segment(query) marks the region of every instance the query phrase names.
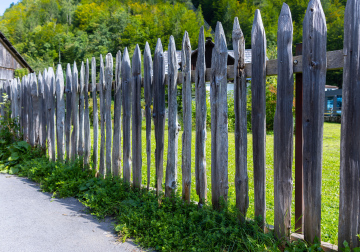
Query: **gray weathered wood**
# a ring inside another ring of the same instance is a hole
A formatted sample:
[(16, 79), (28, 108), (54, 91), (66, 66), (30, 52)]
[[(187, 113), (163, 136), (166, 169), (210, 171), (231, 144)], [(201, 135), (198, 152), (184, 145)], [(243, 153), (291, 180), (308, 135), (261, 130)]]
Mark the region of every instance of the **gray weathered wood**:
[(91, 147), (90, 127), (89, 108), (89, 62), (87, 58), (86, 63), (85, 76), (84, 97), (85, 108), (84, 115), (84, 166), (88, 166), (90, 161)]
[(99, 172), (102, 178), (105, 174), (105, 94), (104, 90), (105, 82), (105, 72), (103, 59), (101, 54), (100, 56), (100, 77), (99, 81), (100, 85), (99, 86), (100, 106), (101, 133), (100, 148), (100, 157)]
[(130, 155), (131, 145), (130, 131), (131, 103), (131, 98), (132, 100), (131, 93), (131, 73), (130, 60), (127, 48), (125, 48), (122, 61), (121, 68), (122, 86), (121, 84), (122, 89), (122, 93), (123, 99), (122, 98), (123, 106), (123, 175), (124, 181), (130, 183), (131, 179), (131, 159)]
[(78, 154), (83, 160), (84, 152), (84, 97), (85, 77), (85, 69), (84, 62), (82, 62), (80, 70), (80, 74), (79, 91), (79, 129), (78, 148)]
[(114, 124), (113, 143), (112, 156), (113, 176), (116, 177), (121, 175), (121, 101), (121, 81), (120, 77), (121, 73), (121, 54), (120, 50), (119, 50), (116, 55), (115, 81), (114, 102)]
[(32, 124), (32, 131), (30, 140), (31, 145), (34, 146), (38, 144), (38, 140), (39, 134), (38, 136), (39, 124), (39, 113), (40, 107), (38, 94), (37, 81), (36, 74), (31, 72), (30, 77), (30, 86), (31, 92), (32, 108), (31, 112), (32, 114), (30, 123)]
[(106, 176), (111, 176), (112, 153), (111, 149), (112, 145), (112, 128), (111, 107), (111, 94), (113, 75), (113, 58), (110, 52), (106, 56), (105, 80), (106, 81), (105, 88), (105, 94), (106, 120), (105, 118), (106, 126)]
[(360, 86), (358, 82), (360, 76), (359, 67), (359, 61), (360, 49), (359, 45), (360, 29), (360, 0), (348, 0), (346, 6), (344, 18), (344, 62), (342, 95), (343, 99), (341, 118), (340, 179), (340, 207), (339, 212), (338, 243), (341, 248), (345, 240), (351, 249), (359, 246), (359, 240), (357, 236), (359, 232), (359, 195), (360, 185), (359, 181), (360, 169), (360, 158), (359, 153), (360, 139), (360, 135), (355, 129), (360, 129), (360, 116), (359, 112), (360, 104)]
[(55, 130), (56, 132), (55, 123), (55, 76), (54, 71), (52, 67), (48, 67), (47, 79), (47, 83), (46, 102), (48, 111), (47, 112), (47, 116), (48, 142), (49, 158), (53, 161), (55, 161), (56, 157), (55, 148), (56, 150), (55, 141)]
[(212, 59), (212, 75), (210, 85), (211, 118), (211, 160), (212, 196), (212, 204), (215, 209), (219, 209), (220, 207), (221, 199), (227, 201), (228, 191), (228, 137), (227, 92), (227, 50), (225, 34), (221, 23), (217, 22), (215, 33), (215, 47), (213, 48)]
[(316, 236), (320, 241), (321, 229), (320, 223), (321, 221), (321, 187), (322, 165), (322, 143), (323, 137), (324, 107), (326, 74), (326, 48), (327, 32), (325, 16), (321, 4), (320, 0), (310, 0), (303, 22), (303, 142), (303, 172), (304, 176), (303, 180), (304, 194), (304, 236), (305, 240), (312, 243)]
[(73, 159), (77, 158), (78, 152), (79, 131), (79, 89), (78, 76), (78, 72), (76, 64), (74, 60), (72, 75), (72, 113), (73, 129), (71, 137), (72, 144), (71, 147), (71, 159)]
[(159, 195), (162, 190), (163, 176), (163, 167), (164, 145), (164, 140), (165, 118), (165, 64), (163, 54), (163, 49), (160, 38), (158, 38), (155, 50), (153, 66), (153, 81), (154, 93), (153, 114), (155, 130), (155, 139), (156, 143), (155, 158), (156, 180), (156, 185), (157, 195)]
[(238, 18), (235, 17), (233, 28), (232, 37), (234, 53), (234, 73), (236, 73), (234, 76), (234, 101), (235, 123), (235, 179), (236, 201), (236, 205), (240, 213), (240, 220), (244, 223), (249, 205), (248, 184), (247, 161), (247, 112), (246, 108), (247, 104), (247, 96), (246, 92), (247, 88), (246, 84), (245, 63), (245, 43), (244, 36), (239, 24)]
[(186, 30), (183, 37), (182, 46), (181, 56), (182, 68), (182, 84), (183, 82), (182, 91), (183, 117), (183, 122), (184, 126), (182, 138), (182, 196), (185, 201), (190, 202), (191, 186), (191, 149), (192, 127), (192, 100), (191, 65), (191, 46), (188, 34)]
[(65, 152), (65, 137), (64, 133), (65, 127), (65, 110), (64, 89), (64, 82), (63, 71), (61, 65), (62, 64), (58, 64), (56, 72), (56, 101), (57, 105), (56, 112), (56, 121), (57, 127), (56, 125), (57, 133), (57, 158), (60, 162), (64, 160)]
[(147, 188), (149, 191), (150, 187), (150, 181), (151, 151), (151, 107), (153, 94), (152, 75), (152, 65), (153, 65), (150, 48), (148, 42), (146, 42), (144, 54), (144, 80), (143, 78), (144, 86), (145, 109), (146, 117), (146, 141), (147, 163)]
[(99, 84), (100, 108), (100, 127), (101, 131), (100, 142), (100, 159), (99, 172), (102, 178), (105, 174), (105, 94), (104, 90), (105, 82), (105, 74), (104, 61), (102, 56), (100, 53), (100, 75)]
[(65, 89), (66, 99), (66, 108), (65, 129), (65, 135), (66, 141), (65, 139), (66, 149), (66, 160), (69, 161), (71, 157), (71, 136), (72, 116), (72, 75), (71, 68), (70, 64), (67, 64), (66, 75), (66, 85)]
[(98, 170), (98, 111), (97, 100), (96, 79), (96, 61), (95, 57), (93, 57), (91, 63), (91, 71), (92, 87), (93, 109), (93, 161), (93, 169)]
[(140, 49), (138, 45), (136, 45), (132, 61), (132, 123), (132, 154), (133, 186), (136, 188), (140, 188), (142, 183), (142, 140), (141, 136), (142, 126), (141, 103), (141, 53)]
[[(27, 129), (28, 127), (27, 136), (27, 140), (33, 147), (34, 145), (34, 140), (33, 123), (33, 119), (32, 98), (31, 94), (32, 88), (32, 81), (33, 79), (32, 74), (28, 74), (27, 77), (27, 94), (26, 92), (27, 106), (26, 108), (27, 112)], [(6, 81), (5, 85), (5, 89), (7, 92), (8, 82), (9, 81)]]
[(206, 99), (206, 91), (205, 72), (206, 68), (205, 57), (205, 44), (204, 29), (203, 25), (200, 29), (198, 44), (198, 54), (196, 66), (195, 79), (195, 88), (196, 110), (196, 132), (195, 155), (195, 169), (196, 187), (196, 191), (199, 197), (199, 204), (205, 204), (207, 197), (207, 188), (206, 165), (206, 140), (207, 136), (206, 123), (207, 112)]
[[(27, 96), (27, 76), (23, 76), (22, 81), (22, 120), (23, 136), (23, 140), (26, 141), (27, 139), (27, 101), (28, 103)], [(2, 115), (4, 116), (3, 112)], [(2, 92), (3, 94), (3, 91)]]
[(44, 112), (43, 94), (44, 90), (43, 85), (43, 80), (41, 72), (39, 72), (37, 81), (38, 83), (37, 87), (38, 91), (39, 103), (40, 103), (39, 112), (39, 136), (38, 143), (39, 147), (44, 148), (45, 145), (46, 147), (46, 143), (44, 142), (44, 138), (46, 138), (46, 134), (44, 134), (43, 123), (43, 110)]
[(179, 131), (177, 111), (177, 88), (178, 66), (176, 50), (175, 42), (173, 36), (170, 36), (168, 48), (168, 76), (167, 80), (168, 84), (168, 143), (167, 164), (166, 168), (165, 189), (165, 196), (170, 197), (176, 193), (177, 183), (177, 173), (178, 151), (178, 137)]
[(43, 150), (46, 150), (47, 136), (47, 116), (46, 97), (46, 81), (45, 77), (47, 76), (47, 73), (46, 69), (45, 69), (42, 76), (41, 77), (41, 83), (42, 101), (42, 133), (43, 137), (42, 142), (42, 146)]
[(266, 214), (265, 184), (266, 180), (265, 171), (265, 162), (266, 120), (265, 104), (266, 104), (265, 92), (266, 78), (266, 37), (261, 17), (260, 10), (256, 10), (253, 24), (251, 37), (252, 59), (252, 79), (251, 83), (252, 101), (252, 121), (253, 143), (254, 190), (255, 202), (255, 216), (262, 218), (260, 226), (263, 230)]
[(276, 111), (274, 121), (274, 218), (274, 227), (275, 233), (279, 239), (286, 237), (287, 240), (290, 240), (291, 225), (291, 209), (293, 185), (292, 178), (293, 144), (293, 116), (292, 112), (294, 88), (292, 47), (293, 35), (293, 29), (291, 13), (288, 5), (284, 3), (278, 20), (277, 42), (278, 66), (277, 93)]

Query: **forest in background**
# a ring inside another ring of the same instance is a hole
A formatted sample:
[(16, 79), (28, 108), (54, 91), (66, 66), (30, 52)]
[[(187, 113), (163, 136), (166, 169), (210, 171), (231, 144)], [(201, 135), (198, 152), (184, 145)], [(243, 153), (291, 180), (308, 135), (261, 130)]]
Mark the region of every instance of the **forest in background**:
[[(115, 55), (118, 50), (123, 51), (127, 46), (131, 55), (137, 43), (143, 51), (147, 40), (153, 52), (155, 48), (157, 38), (161, 38), (165, 51), (167, 47), (170, 35), (174, 36), (177, 48), (181, 49), (182, 36), (185, 30), (189, 32), (192, 49), (196, 49), (197, 45), (199, 28), (206, 22), (211, 26), (206, 31), (206, 36), (212, 36), (211, 31), (215, 29), (216, 21), (221, 21), (227, 38), (228, 48), (232, 49), (231, 35), (234, 17), (239, 17), (240, 24), (245, 36), (246, 48), (250, 48), (251, 40), (251, 31), (254, 14), (256, 9), (260, 9), (266, 33), (268, 49), (273, 50), (276, 46), (278, 18), (283, 1), (275, 0), (132, 0), (23, 0), (10, 6), (0, 18), (0, 29), (33, 68), (38, 72), (59, 62), (59, 49), (61, 53), (61, 62), (68, 63), (76, 61), (80, 66), (80, 62), (94, 56), (104, 55), (109, 52)], [(343, 22), (346, 0), (321, 0), (327, 21), (328, 34), (327, 51), (342, 49), (343, 45)], [(309, 0), (289, 0), (285, 2), (291, 7), (294, 29), (294, 45), (302, 41), (302, 23)], [(341, 86), (342, 71), (330, 71), (327, 77), (327, 84)]]

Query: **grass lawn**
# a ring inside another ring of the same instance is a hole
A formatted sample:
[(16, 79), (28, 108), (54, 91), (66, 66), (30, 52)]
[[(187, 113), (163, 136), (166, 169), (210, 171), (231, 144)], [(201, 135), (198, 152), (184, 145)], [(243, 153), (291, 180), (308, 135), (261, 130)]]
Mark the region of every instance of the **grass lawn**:
[[(340, 151), (340, 124), (330, 123), (324, 122), (324, 129), (323, 157), (322, 202), (322, 220), (321, 224), (322, 236), (322, 241), (337, 244), (338, 213), (339, 211), (339, 183)], [(266, 138), (266, 205), (267, 209), (266, 214), (266, 222), (273, 226), (274, 216), (274, 201), (273, 170), (273, 135), (269, 134)], [(230, 207), (235, 205), (235, 189), (234, 185), (235, 171), (235, 155), (234, 151), (235, 145), (234, 138), (234, 133), (229, 133), (229, 152), (228, 150), (229, 159), (228, 163), (229, 189), (228, 199)], [(254, 218), (254, 198), (253, 175), (252, 134), (248, 134), (248, 164), (249, 186), (249, 207), (247, 217)], [(206, 146), (206, 151), (208, 194), (208, 201), (211, 202), (211, 131), (208, 131)], [(146, 143), (145, 122), (143, 119), (142, 142), (142, 181), (145, 186), (147, 183), (147, 168)], [(192, 176), (191, 199), (198, 202), (198, 197), (196, 193), (195, 186), (195, 131), (193, 131), (192, 138)], [(178, 164), (178, 192), (181, 193), (181, 183), (182, 175), (181, 170), (182, 144), (182, 132), (179, 133)], [(154, 157), (155, 145), (155, 140), (154, 131), (152, 131), (152, 142), (151, 179), (150, 186), (155, 186), (155, 161)], [(165, 134), (164, 167), (164, 183), (165, 181), (165, 173), (167, 157), (168, 134), (166, 129)], [(293, 218), (292, 227), (294, 230), (294, 210), (295, 204), (293, 195), (292, 214)], [(293, 163), (293, 182), (294, 180), (294, 161)], [(99, 131), (99, 142), (100, 140), (100, 129)]]

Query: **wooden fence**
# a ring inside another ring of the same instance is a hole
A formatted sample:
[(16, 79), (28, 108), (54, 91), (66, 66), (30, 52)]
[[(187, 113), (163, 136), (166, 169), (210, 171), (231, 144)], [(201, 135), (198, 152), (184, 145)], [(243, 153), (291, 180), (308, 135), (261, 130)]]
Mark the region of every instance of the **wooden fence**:
[[(360, 133), (360, 109), (359, 61), (360, 49), (360, 0), (349, 0), (346, 7), (344, 45), (343, 51), (326, 52), (327, 31), (325, 17), (320, 0), (310, 0), (303, 23), (303, 56), (293, 56), (293, 29), (290, 8), (284, 3), (279, 18), (277, 40), (278, 60), (266, 61), (266, 37), (259, 9), (256, 11), (251, 36), (252, 64), (244, 64), (245, 41), (237, 17), (234, 22), (232, 39), (235, 61), (234, 66), (227, 67), (227, 43), (221, 23), (217, 23), (215, 34), (215, 45), (212, 55), (212, 69), (205, 68), (204, 28), (200, 29), (196, 70), (191, 71), (191, 46), (187, 32), (185, 32), (182, 45), (182, 72), (178, 72), (175, 43), (171, 35), (168, 50), (169, 73), (165, 74), (162, 42), (158, 39), (153, 60), (147, 43), (144, 53), (144, 74), (142, 78), (140, 47), (136, 46), (131, 66), (128, 50), (117, 53), (114, 72), (112, 54), (107, 54), (104, 61), (100, 55), (100, 72), (97, 72), (95, 58), (90, 62), (82, 63), (79, 78), (76, 64), (67, 66), (65, 79), (61, 67), (57, 65), (56, 74), (51, 67), (38, 74), (30, 74), (5, 85), (2, 89), (10, 95), (13, 117), (19, 117), (25, 140), (36, 146), (46, 147), (51, 160), (67, 160), (82, 156), (85, 164), (92, 163), (102, 176), (121, 176), (135, 187), (140, 187), (142, 179), (141, 122), (140, 89), (144, 86), (146, 122), (147, 184), (149, 189), (151, 159), (151, 115), (154, 123), (156, 147), (155, 153), (156, 189), (158, 193), (163, 191), (165, 115), (165, 89), (167, 83), (168, 93), (168, 151), (165, 182), (165, 195), (169, 196), (176, 190), (178, 153), (177, 84), (183, 85), (182, 93), (184, 127), (182, 140), (182, 194), (185, 201), (190, 201), (191, 173), (191, 160), (195, 159), (196, 190), (201, 204), (207, 199), (207, 173), (205, 144), (206, 136), (206, 81), (210, 79), (211, 121), (211, 182), (212, 204), (214, 208), (220, 208), (220, 198), (227, 200), (228, 192), (228, 165), (227, 78), (233, 78), (235, 85), (235, 120), (236, 167), (235, 182), (237, 207), (242, 215), (241, 220), (245, 220), (249, 203), (247, 161), (246, 77), (251, 77), (255, 215), (263, 218), (261, 225), (264, 229), (266, 208), (265, 199), (265, 81), (266, 75), (278, 75), (277, 100), (274, 129), (274, 196), (275, 218), (274, 228), (277, 236), (289, 238), (291, 223), (293, 140), (293, 110), (294, 73), (303, 72), (303, 124), (297, 126), (303, 128), (304, 238), (311, 243), (316, 237), (320, 238), (323, 125), (323, 114), (326, 70), (344, 68), (341, 140), (339, 238), (340, 247), (346, 239), (352, 248), (358, 246), (359, 219)], [(195, 82), (196, 98), (196, 134), (195, 157), (191, 155), (191, 82)], [(94, 110), (93, 118), (89, 119), (89, 100), (88, 91), (92, 92)], [(100, 154), (98, 157), (98, 109), (100, 109)], [(90, 120), (93, 120), (93, 143), (90, 142)], [(115, 109), (111, 111), (111, 99), (115, 100)], [(91, 144), (94, 155), (90, 162)], [(121, 150), (123, 165), (121, 175)], [(96, 107), (100, 96), (100, 108)], [(115, 97), (111, 97), (112, 87)], [(100, 81), (96, 84), (97, 74)], [(111, 122), (112, 112), (115, 118)]]

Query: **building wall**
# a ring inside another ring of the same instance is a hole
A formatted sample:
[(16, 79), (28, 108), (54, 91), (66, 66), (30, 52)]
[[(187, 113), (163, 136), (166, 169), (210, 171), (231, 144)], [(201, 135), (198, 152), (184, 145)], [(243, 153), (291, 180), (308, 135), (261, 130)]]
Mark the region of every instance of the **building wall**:
[(6, 46), (5, 46), (1, 40), (0, 41), (0, 80), (10, 80), (14, 78), (14, 70), (16, 69), (23, 68), (21, 65), (10, 52)]

